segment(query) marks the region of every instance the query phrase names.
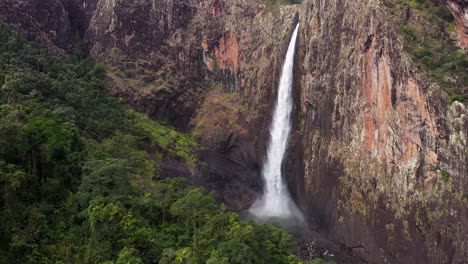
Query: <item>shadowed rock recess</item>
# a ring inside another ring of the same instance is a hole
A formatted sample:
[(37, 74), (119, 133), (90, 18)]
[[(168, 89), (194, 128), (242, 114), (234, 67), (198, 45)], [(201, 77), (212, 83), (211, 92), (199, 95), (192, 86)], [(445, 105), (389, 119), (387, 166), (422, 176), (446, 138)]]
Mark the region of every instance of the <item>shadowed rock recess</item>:
[[(216, 192), (219, 199), (237, 211), (249, 208), (262, 191), (261, 167), (265, 157), (269, 126), (276, 95), (281, 67), (288, 43), (298, 17), (301, 23), (296, 54), (294, 92), (293, 129), (283, 167), (285, 177), (295, 201), (313, 228), (343, 251), (369, 263), (468, 263), (468, 122), (466, 100), (450, 100), (449, 96), (407, 50), (404, 33), (412, 33), (407, 23), (423, 23), (428, 4), (446, 12), (451, 18), (447, 29), (432, 21), (424, 29), (434, 39), (439, 38), (458, 46), (465, 57), (468, 37), (467, 7), (463, 0), (422, 1), (398, 0), (304, 0), (300, 5), (282, 5), (273, 1), (242, 0), (1, 0), (0, 18), (21, 28), (30, 39), (37, 41), (61, 57), (81, 49), (104, 63), (107, 69), (106, 87), (131, 107), (155, 119), (162, 120), (195, 136), (200, 144), (196, 168), (184, 168), (182, 164), (160, 164), (160, 175), (180, 174)], [(467, 94), (466, 72), (452, 86), (463, 99)], [(468, 68), (466, 58), (462, 67)]]

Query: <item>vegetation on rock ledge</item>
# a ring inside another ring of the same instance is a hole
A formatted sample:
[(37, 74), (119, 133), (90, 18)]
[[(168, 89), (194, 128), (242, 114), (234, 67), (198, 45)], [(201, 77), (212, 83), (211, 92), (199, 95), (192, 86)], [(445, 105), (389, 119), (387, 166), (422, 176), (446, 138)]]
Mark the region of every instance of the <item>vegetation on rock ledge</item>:
[(440, 85), (443, 90), (449, 94), (452, 102), (456, 100), (462, 102), (468, 100), (468, 78), (466, 71), (468, 68), (468, 56), (466, 52), (457, 47), (450, 36), (454, 30), (454, 20), (449, 10), (444, 5), (437, 5), (430, 1), (420, 0), (400, 0), (398, 1), (387, 1), (387, 6), (394, 12), (400, 12), (405, 10), (413, 14), (406, 23), (400, 26), (400, 32), (405, 38), (405, 48), (417, 63), (422, 70), (424, 70), (433, 81)]
[(129, 111), (115, 98), (106, 95), (103, 89), (104, 67), (87, 58), (70, 58), (65, 62), (50, 56), (42, 49), (24, 40), (22, 36), (5, 25), (0, 24), (0, 237), (0, 263), (289, 263), (298, 261), (292, 254), (293, 239), (276, 226), (258, 225), (251, 222), (241, 222), (238, 215), (217, 204), (212, 195), (201, 189), (190, 187), (185, 179), (178, 178), (154, 181), (157, 171), (155, 159), (179, 159), (194, 163), (196, 159), (191, 150), (196, 143), (190, 136), (184, 135), (143, 115)]

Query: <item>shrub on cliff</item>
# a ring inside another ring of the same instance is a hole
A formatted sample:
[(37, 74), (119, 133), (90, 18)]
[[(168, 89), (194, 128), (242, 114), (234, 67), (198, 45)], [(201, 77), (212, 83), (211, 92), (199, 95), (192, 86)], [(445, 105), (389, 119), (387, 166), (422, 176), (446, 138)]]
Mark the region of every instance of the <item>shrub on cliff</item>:
[(407, 19), (405, 24), (400, 25), (399, 32), (404, 36), (405, 44), (405, 48), (420, 68), (449, 95), (452, 101), (457, 100), (462, 102), (468, 100), (468, 80), (467, 76), (468, 62), (468, 55), (462, 50), (457, 47), (449, 36), (453, 27), (454, 19), (449, 10), (444, 5), (436, 5), (432, 1), (414, 0), (399, 0), (397, 1), (387, 1), (387, 6), (394, 12), (398, 13), (398, 10), (412, 10), (406, 16), (414, 15), (416, 19)]

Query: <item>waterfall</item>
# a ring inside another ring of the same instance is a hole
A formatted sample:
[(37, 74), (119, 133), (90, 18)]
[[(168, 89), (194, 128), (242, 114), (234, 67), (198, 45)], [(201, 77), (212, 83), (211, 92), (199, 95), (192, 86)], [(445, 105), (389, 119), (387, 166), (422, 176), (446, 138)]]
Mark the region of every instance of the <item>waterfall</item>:
[(263, 197), (256, 201), (249, 212), (260, 219), (277, 218), (302, 218), (301, 214), (292, 200), (286, 186), (283, 181), (281, 169), (291, 129), (291, 115), (293, 103), (292, 94), (293, 75), (294, 57), (299, 24), (297, 24), (291, 39), (283, 66), (279, 85), (277, 102), (274, 111), (272, 124), (270, 130), (270, 140), (267, 152), (267, 157), (263, 167), (262, 174), (265, 184)]

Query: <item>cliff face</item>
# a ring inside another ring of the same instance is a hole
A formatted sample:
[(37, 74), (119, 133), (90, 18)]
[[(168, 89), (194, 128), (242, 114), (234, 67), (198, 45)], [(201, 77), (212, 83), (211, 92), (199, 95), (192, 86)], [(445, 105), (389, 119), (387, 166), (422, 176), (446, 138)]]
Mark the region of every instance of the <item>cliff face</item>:
[(200, 152), (201, 165), (193, 173), (204, 177), (195, 177), (195, 181), (217, 191), (221, 199), (237, 209), (247, 208), (261, 189), (260, 165), (267, 133), (268, 114), (276, 85), (277, 73), (281, 64), (280, 58), (292, 27), (298, 7), (283, 7), (272, 13), (265, 11), (266, 5), (256, 1), (218, 1), (98, 1), (85, 35), (86, 42), (92, 55), (108, 63), (111, 67), (108, 79), (108, 87), (130, 105), (152, 117), (165, 120), (182, 129), (194, 131), (203, 147)]
[(450, 10), (455, 20), (455, 24), (457, 32), (457, 38), (459, 45), (465, 49), (468, 49), (468, 4), (463, 0), (448, 0), (444, 2)]
[[(161, 175), (191, 177), (194, 181), (216, 190), (222, 200), (239, 210), (249, 206), (261, 190), (260, 166), (267, 141), (268, 125), (282, 58), (297, 14), (297, 6), (285, 6), (272, 10), (261, 1), (238, 1), (208, 0), (204, 1), (166, 0), (161, 1), (77, 0), (49, 0), (44, 1), (11, 1), (4, 3), (0, 13), (7, 22), (18, 25), (26, 31), (30, 37), (46, 45), (52, 51), (62, 55), (74, 49), (77, 39), (84, 43), (91, 55), (105, 63), (108, 67), (107, 88), (130, 106), (154, 118), (166, 121), (182, 130), (193, 131), (200, 141), (200, 166), (189, 170), (181, 168), (180, 164), (161, 164)], [(50, 19), (42, 13), (41, 9), (55, 11)], [(24, 16), (33, 23), (34, 27), (24, 21)], [(54, 33), (55, 28), (63, 30)]]
[(304, 3), (301, 15), (303, 23), (301, 33), (300, 64), (303, 70), (299, 80), (301, 87), (301, 109), (305, 116), (305, 129), (303, 139), (304, 175), (298, 176), (295, 187), (299, 204), (309, 212), (310, 216), (319, 216), (319, 222), (331, 238), (347, 247), (354, 252), (375, 263), (462, 263), (468, 256), (466, 225), (468, 221), (467, 199), (466, 195), (468, 188), (466, 136), (468, 127), (466, 106), (457, 102), (447, 105), (445, 96), (436, 85), (432, 84), (420, 73), (404, 53), (401, 39), (397, 37), (395, 17), (390, 17), (383, 4), (376, 1), (325, 1), (317, 0)]
[[(77, 42), (83, 42), (91, 54), (106, 64), (109, 72), (106, 82), (108, 89), (136, 109), (193, 133), (201, 143), (199, 167), (188, 170), (177, 164), (161, 164), (161, 175), (190, 177), (195, 181), (217, 191), (219, 198), (238, 210), (247, 208), (261, 191), (261, 168), (281, 64), (298, 13), (301, 22), (295, 77), (295, 127), (284, 167), (290, 188), (298, 204), (315, 228), (347, 252), (361, 257), (371, 263), (461, 263), (468, 258), (468, 166), (467, 147), (468, 122), (466, 105), (456, 102), (449, 105), (447, 95), (420, 71), (405, 52), (402, 38), (397, 34), (399, 22), (413, 18), (411, 12), (389, 10), (389, 1), (379, 0), (346, 1), (340, 0), (306, 0), (299, 6), (269, 6), (262, 1), (194, 0), (65, 0), (28, 1), (7, 0), (0, 2), (0, 14), (7, 22), (21, 26), (30, 37), (42, 43), (55, 53), (63, 55), (74, 48)], [(466, 13), (463, 1), (440, 1), (449, 7), (454, 16), (459, 45), (466, 48)]]
[(4, 0), (0, 2), (0, 17), (7, 22), (18, 26), (23, 29), (26, 35), (31, 39), (35, 40), (49, 48), (54, 53), (58, 55), (64, 55), (66, 50), (70, 50), (74, 47), (72, 43), (78, 40), (75, 36), (75, 32), (67, 12), (65, 3), (58, 0), (31, 1)]

